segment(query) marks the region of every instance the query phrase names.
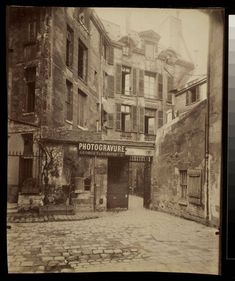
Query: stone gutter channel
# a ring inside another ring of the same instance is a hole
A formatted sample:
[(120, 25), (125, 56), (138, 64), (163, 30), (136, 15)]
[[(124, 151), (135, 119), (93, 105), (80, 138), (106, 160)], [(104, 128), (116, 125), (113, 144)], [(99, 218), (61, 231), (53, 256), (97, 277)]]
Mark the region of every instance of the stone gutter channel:
[(99, 218), (104, 216), (104, 214), (102, 213), (96, 213), (92, 212), (94, 213), (83, 213), (72, 215), (60, 215), (50, 214), (40, 215), (36, 213), (34, 214), (20, 214), (22, 213), (7, 214), (7, 223), (33, 223), (46, 222), (65, 221), (75, 221), (93, 219)]

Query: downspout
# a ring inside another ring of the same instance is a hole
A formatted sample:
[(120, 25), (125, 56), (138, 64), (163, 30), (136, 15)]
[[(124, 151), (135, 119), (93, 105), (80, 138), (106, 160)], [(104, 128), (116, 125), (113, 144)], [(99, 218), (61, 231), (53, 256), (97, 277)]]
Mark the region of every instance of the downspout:
[(209, 139), (210, 115), (210, 61), (211, 63), (210, 54), (210, 49), (211, 29), (211, 22), (210, 20), (209, 31), (208, 51), (209, 57), (208, 55), (207, 72), (207, 100), (206, 113), (205, 132), (206, 136), (205, 143), (205, 160), (206, 180), (206, 221), (207, 225), (209, 225), (210, 215), (209, 192)]

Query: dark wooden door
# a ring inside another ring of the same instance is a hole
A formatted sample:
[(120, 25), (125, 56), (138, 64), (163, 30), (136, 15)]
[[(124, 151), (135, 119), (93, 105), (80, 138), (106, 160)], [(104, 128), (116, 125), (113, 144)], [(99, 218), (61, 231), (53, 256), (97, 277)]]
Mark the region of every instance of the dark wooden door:
[(129, 167), (128, 169), (129, 164), (128, 160), (125, 158), (109, 158), (108, 163), (108, 180), (107, 201), (107, 208), (109, 209), (122, 208), (128, 208), (128, 197), (129, 193), (128, 178), (129, 172), (128, 174)]
[(145, 208), (149, 208), (151, 200), (151, 162), (145, 162), (144, 169), (144, 206)]

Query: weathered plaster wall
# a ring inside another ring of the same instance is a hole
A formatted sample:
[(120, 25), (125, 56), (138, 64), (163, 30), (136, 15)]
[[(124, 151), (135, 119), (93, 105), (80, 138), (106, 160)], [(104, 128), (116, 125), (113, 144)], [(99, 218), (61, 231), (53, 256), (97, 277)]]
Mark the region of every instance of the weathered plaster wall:
[(209, 88), (209, 150), (210, 160), (209, 164), (210, 170), (209, 178), (210, 194), (209, 203), (210, 201), (210, 211), (209, 215), (211, 220), (214, 225), (219, 225), (220, 211), (221, 183), (221, 173), (222, 133), (222, 108), (223, 86), (223, 42), (224, 16), (223, 11), (213, 11), (210, 17), (209, 54), (209, 80), (208, 84)]
[[(173, 120), (170, 124), (163, 127), (159, 130), (156, 141), (156, 153), (153, 161), (152, 170), (152, 198), (153, 208), (159, 210), (167, 212), (184, 217), (193, 219), (197, 221), (204, 222), (205, 216), (205, 188), (204, 190), (205, 178), (204, 162), (205, 156), (205, 128), (206, 106), (206, 101), (202, 102), (190, 112)], [(179, 175), (179, 170), (187, 170), (189, 169), (200, 169), (202, 172), (202, 196), (200, 205), (196, 205), (191, 203), (187, 200), (183, 202), (181, 196), (180, 180)]]

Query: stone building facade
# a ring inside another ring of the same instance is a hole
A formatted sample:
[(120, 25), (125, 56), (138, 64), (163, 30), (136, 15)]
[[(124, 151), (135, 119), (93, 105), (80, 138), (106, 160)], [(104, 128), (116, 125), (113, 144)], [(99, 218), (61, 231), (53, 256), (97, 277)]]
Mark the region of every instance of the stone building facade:
[(8, 41), (9, 45), (8, 86), (9, 105), (8, 182), (8, 201), (18, 203), (19, 208), (61, 204), (74, 206), (77, 211), (103, 210), (115, 208), (128, 208), (128, 197), (130, 191), (143, 197), (144, 207), (151, 207), (153, 176), (155, 172), (152, 167), (156, 147), (156, 138), (171, 114), (171, 119), (176, 119), (174, 104), (171, 90), (184, 84), (194, 67), (192, 62), (185, 60), (172, 48), (159, 48), (160, 35), (153, 31), (132, 32), (127, 35), (113, 38), (106, 23), (100, 20), (93, 9), (88, 8), (38, 7), (9, 7)]

